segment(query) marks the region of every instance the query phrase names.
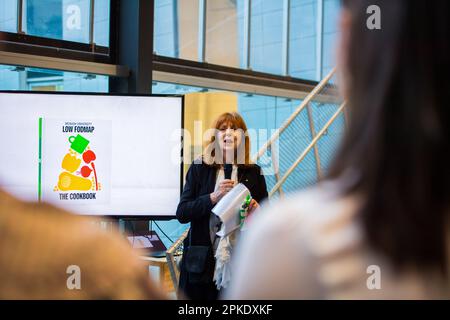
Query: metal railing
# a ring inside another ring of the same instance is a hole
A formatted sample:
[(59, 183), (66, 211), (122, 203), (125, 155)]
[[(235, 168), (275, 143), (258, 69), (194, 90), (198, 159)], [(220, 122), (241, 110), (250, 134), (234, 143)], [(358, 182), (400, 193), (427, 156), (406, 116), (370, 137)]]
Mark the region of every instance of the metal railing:
[(177, 296), (178, 292), (179, 277), (180, 273), (180, 268), (179, 264), (182, 257), (182, 253), (183, 241), (187, 236), (189, 231), (188, 227), (183, 233), (172, 245), (166, 252), (166, 256), (167, 262), (169, 269), (171, 278), (176, 296)]
[(335, 83), (336, 70), (334, 68), (305, 98), (289, 117), (262, 146), (253, 158), (254, 162), (260, 164), (266, 174), (266, 181), (270, 190), (269, 194), (270, 198), (278, 193), (282, 197), (287, 191), (291, 191), (312, 185), (322, 178), (338, 146), (344, 130), (346, 120), (344, 112), (345, 104), (340, 99)]
[[(298, 166), (305, 158), (312, 148), (317, 149), (317, 144), (319, 140), (325, 133), (328, 129), (334, 122), (344, 109), (347, 104), (343, 103), (336, 112), (326, 124), (314, 138), (304, 151), (300, 155), (297, 159), (287, 171), (283, 176), (283, 177), (279, 179), (275, 185), (269, 193), (269, 197), (273, 197), (274, 193), (281, 189), (282, 184), (284, 183), (289, 176)], [(318, 171), (321, 172), (320, 163), (320, 159), (317, 154), (319, 151), (315, 151), (317, 159), (316, 162), (318, 163), (319, 167)], [(319, 180), (322, 174), (318, 173)]]

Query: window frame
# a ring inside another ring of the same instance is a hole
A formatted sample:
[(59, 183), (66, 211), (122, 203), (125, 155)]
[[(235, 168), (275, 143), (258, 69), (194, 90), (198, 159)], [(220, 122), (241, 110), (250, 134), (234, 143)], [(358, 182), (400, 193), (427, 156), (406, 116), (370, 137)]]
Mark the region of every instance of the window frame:
[[(110, 8), (109, 17), (110, 21), (109, 30), (109, 47), (97, 45), (94, 43), (84, 43), (43, 37), (25, 34), (21, 29), (16, 32), (12, 32), (0, 31), (0, 50), (9, 52), (22, 53), (40, 56), (46, 56), (67, 59), (110, 64), (115, 63), (116, 57), (116, 40), (117, 20), (118, 0), (110, 0)], [(18, 28), (20, 28), (23, 13), (18, 10), (17, 13)], [(91, 10), (94, 2), (91, 0)], [(19, 7), (22, 0), (19, 0)], [(91, 33), (95, 31), (92, 28)]]

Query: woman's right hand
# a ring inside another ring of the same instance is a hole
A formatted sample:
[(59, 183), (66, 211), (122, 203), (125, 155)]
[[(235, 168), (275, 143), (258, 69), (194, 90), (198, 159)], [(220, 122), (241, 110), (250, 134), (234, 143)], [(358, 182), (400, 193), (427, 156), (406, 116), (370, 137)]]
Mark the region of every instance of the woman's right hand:
[(210, 197), (213, 204), (215, 204), (225, 195), (233, 188), (235, 183), (233, 180), (227, 179), (219, 183), (219, 185), (218, 189), (214, 192), (210, 194)]

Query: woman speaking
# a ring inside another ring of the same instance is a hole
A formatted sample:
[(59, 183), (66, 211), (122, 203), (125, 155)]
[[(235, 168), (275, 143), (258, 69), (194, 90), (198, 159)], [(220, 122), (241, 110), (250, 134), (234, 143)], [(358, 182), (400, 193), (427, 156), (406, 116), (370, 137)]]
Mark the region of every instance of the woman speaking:
[(216, 234), (220, 226), (220, 221), (211, 211), (215, 204), (238, 183), (243, 183), (249, 190), (253, 199), (249, 207), (249, 214), (258, 207), (260, 202), (268, 196), (264, 177), (259, 166), (250, 162), (250, 144), (246, 126), (244, 121), (238, 113), (225, 113), (218, 117), (213, 128), (210, 144), (206, 147), (202, 158), (191, 165), (187, 173), (184, 189), (177, 209), (176, 216), (180, 223), (190, 223), (190, 231), (184, 242), (183, 258), (181, 262), (179, 288), (187, 298), (197, 300), (215, 300), (219, 295), (213, 280), (215, 265), (214, 253), (218, 244), (218, 238)]

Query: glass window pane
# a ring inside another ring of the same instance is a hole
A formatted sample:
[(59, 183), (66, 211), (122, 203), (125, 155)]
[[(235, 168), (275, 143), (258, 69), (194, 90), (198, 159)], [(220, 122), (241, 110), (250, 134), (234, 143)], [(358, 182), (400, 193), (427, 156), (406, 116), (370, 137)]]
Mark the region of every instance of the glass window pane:
[(316, 77), (316, 46), (317, 4), (317, 0), (296, 0), (291, 1), (290, 16), (290, 23), (289, 70), (289, 74), (294, 77), (311, 80), (318, 80)]
[(17, 32), (17, 0), (0, 0), (0, 31), (11, 32)]
[(165, 56), (175, 57), (179, 56), (175, 52), (175, 43), (179, 40), (175, 38), (178, 31), (179, 30), (175, 30), (176, 22), (177, 17), (174, 5), (177, 5), (171, 0), (156, 0), (155, 3), (154, 35), (154, 50), (157, 54)]
[(45, 69), (17, 67), (13, 66), (0, 65), (0, 90), (25, 90), (48, 91), (61, 91), (84, 92), (108, 92), (109, 84), (108, 77), (99, 75), (83, 74), (71, 72), (67, 72)]
[(342, 0), (324, 0), (324, 33), (336, 33), (338, 30), (338, 20), (340, 9), (340, 1)]
[(28, 34), (36, 36), (82, 42), (88, 43), (89, 39), (89, 5), (88, 0), (80, 1), (45, 0), (26, 0), (24, 3), (24, 31)]
[[(90, 0), (62, 0), (62, 14), (60, 19), (58, 16), (58, 12), (56, 11), (52, 18), (57, 23), (60, 21), (62, 28), (62, 33), (60, 39), (68, 40), (78, 42), (89, 43), (90, 5)], [(55, 9), (61, 1), (55, 1)]]
[[(71, 41), (83, 43), (89, 43), (90, 18), (91, 14), (90, 9), (90, 0), (24, 0), (23, 19), (23, 28), (24, 32), (30, 35)], [(109, 1), (105, 0), (96, 0), (94, 10), (94, 40), (97, 44), (106, 46), (109, 45)]]
[[(199, 12), (199, 0), (155, 0), (155, 30), (154, 47), (157, 54), (191, 60), (198, 60)], [(245, 28), (244, 24), (245, 0), (207, 0), (206, 33), (206, 62), (214, 64), (244, 68), (244, 37)], [(283, 1), (277, 0), (252, 0), (251, 5), (250, 34), (250, 68), (255, 71), (259, 71), (274, 74), (282, 74)], [(289, 49), (289, 75), (298, 78), (309, 80), (317, 80), (317, 59), (320, 55), (316, 52), (318, 39), (317, 34), (318, 0), (290, 0)], [(337, 19), (340, 7), (340, 0), (324, 0), (324, 6), (322, 67), (322, 74), (327, 74), (335, 64), (334, 55), (337, 30)]]
[(340, 0), (324, 0), (324, 23), (323, 46), (323, 53), (322, 57), (323, 69), (323, 76), (329, 73), (335, 64), (336, 41), (338, 34), (338, 19), (340, 8)]
[(110, 0), (95, 0), (94, 13), (94, 41), (97, 45), (109, 47), (110, 25)]
[(282, 70), (282, 29), (283, 15), (282, 11), (283, 5), (283, 1), (277, 0), (257, 0), (252, 2), (251, 9), (251, 37), (250, 60), (250, 65), (252, 70), (276, 74), (281, 74)]
[(222, 0), (208, 0), (207, 5), (206, 32), (206, 61), (210, 63), (234, 67), (240, 67), (239, 52), (242, 52), (243, 28), (243, 0), (232, 1)]
[(154, 38), (154, 51), (159, 55), (180, 58), (190, 60), (198, 60), (198, 10), (199, 12), (198, 0), (155, 0)]
[[(154, 47), (157, 54), (167, 56), (193, 60), (198, 60), (198, 41), (199, 9), (198, 0), (155, 0), (155, 32)], [(245, 0), (207, 0), (206, 35), (206, 62), (221, 65), (244, 68), (244, 24)], [(252, 70), (275, 74), (282, 74), (283, 1), (277, 0), (252, 0), (251, 5), (250, 34), (250, 66)], [(318, 39), (317, 34), (318, 0), (290, 0), (289, 49), (289, 75), (298, 78), (309, 80), (317, 80), (317, 59), (320, 55), (316, 52)], [(322, 72), (325, 76), (335, 63), (334, 55), (337, 30), (337, 19), (340, 8), (340, 0), (324, 0), (324, 6), (322, 67)]]
[(178, 49), (179, 57), (183, 59), (194, 60), (198, 60), (198, 35), (199, 29), (198, 25), (199, 17), (199, 7), (198, 0), (177, 0), (178, 7), (177, 11), (178, 19), (178, 43), (177, 47)]

